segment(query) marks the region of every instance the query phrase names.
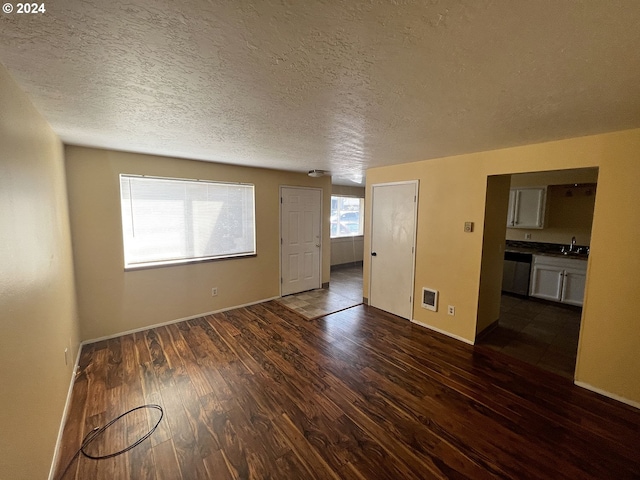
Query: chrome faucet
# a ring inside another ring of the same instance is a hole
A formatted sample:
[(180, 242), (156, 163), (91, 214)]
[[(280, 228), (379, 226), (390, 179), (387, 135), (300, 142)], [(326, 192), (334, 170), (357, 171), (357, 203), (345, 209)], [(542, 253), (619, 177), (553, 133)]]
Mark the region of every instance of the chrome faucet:
[(574, 235), (569, 246), (564, 246), (561, 248), (561, 252), (565, 255), (569, 254), (574, 253), (574, 248), (576, 244), (576, 238)]

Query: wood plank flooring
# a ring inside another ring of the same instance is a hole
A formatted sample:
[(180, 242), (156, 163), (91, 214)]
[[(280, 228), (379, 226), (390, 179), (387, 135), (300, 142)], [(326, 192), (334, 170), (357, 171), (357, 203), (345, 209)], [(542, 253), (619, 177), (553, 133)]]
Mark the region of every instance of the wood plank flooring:
[[(158, 403), (166, 413), (157, 431), (146, 441), (125, 454), (107, 460), (75, 459), (63, 479), (363, 479), (494, 478), (513, 479), (540, 478), (567, 479), (640, 478), (640, 411), (574, 386), (570, 381), (486, 348), (469, 346), (364, 305), (309, 322), (274, 301), (94, 343), (83, 348), (56, 475), (57, 480), (87, 432), (139, 404)], [(139, 411), (118, 422), (91, 446), (92, 452), (115, 452), (142, 435), (157, 418), (156, 412)]]

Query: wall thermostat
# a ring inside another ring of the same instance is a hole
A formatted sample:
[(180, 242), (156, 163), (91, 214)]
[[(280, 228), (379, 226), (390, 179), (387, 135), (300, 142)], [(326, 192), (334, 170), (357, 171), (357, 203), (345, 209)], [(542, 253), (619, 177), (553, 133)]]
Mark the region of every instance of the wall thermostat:
[(423, 286), (422, 293), (422, 307), (429, 310), (433, 311), (437, 311), (438, 303), (438, 291), (424, 287)]

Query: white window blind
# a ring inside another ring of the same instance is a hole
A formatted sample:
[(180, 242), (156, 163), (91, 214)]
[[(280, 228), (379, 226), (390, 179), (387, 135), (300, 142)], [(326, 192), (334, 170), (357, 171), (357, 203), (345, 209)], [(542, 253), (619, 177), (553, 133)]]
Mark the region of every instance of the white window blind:
[(125, 267), (133, 267), (250, 255), (255, 254), (255, 214), (253, 185), (220, 183), (205, 181), (170, 179), (120, 175)]

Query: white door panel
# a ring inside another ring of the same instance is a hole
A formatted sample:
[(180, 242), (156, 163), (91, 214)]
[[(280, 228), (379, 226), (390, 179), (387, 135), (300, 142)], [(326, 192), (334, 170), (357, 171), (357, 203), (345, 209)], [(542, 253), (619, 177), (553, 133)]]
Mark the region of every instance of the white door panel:
[(414, 260), (416, 229), (417, 195), (418, 183), (413, 182), (374, 185), (372, 189), (371, 257), (369, 301), (371, 305), (404, 318), (412, 319), (414, 275)]
[(287, 295), (321, 287), (320, 269), (322, 192), (318, 189), (289, 187), (281, 187), (281, 262), (282, 282), (281, 295)]

